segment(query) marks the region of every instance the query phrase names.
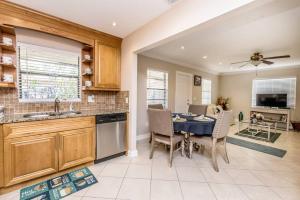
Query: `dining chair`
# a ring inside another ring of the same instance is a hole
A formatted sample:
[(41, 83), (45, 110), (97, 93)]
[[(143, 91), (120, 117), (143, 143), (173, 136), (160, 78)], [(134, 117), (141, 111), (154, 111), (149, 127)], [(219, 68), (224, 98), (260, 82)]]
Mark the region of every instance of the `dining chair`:
[[(175, 134), (174, 131), (173, 124), (172, 115), (171, 111), (167, 110), (149, 109), (148, 110), (148, 114), (150, 131), (152, 135), (151, 150), (150, 155), (150, 159), (152, 159), (154, 152), (156, 142), (157, 143), (165, 144), (166, 145), (170, 146), (169, 165), (172, 166), (173, 152), (180, 150), (181, 150), (181, 155), (183, 155), (184, 147), (184, 135), (180, 134)], [(181, 145), (176, 149), (174, 149), (179, 142), (181, 142)]]
[(189, 113), (200, 115), (206, 115), (207, 111), (207, 109), (208, 105), (200, 105), (190, 104), (188, 110)]
[(192, 156), (193, 146), (194, 142), (195, 143), (200, 145), (200, 150), (201, 148), (202, 152), (205, 146), (209, 146), (211, 147), (211, 151), (213, 164), (214, 169), (218, 172), (219, 171), (218, 167), (216, 154), (217, 152), (217, 145), (223, 145), (224, 155), (224, 159), (228, 164), (229, 162), (226, 146), (226, 137), (229, 131), (231, 119), (232, 119), (232, 111), (222, 111), (217, 117), (215, 125), (213, 131), (212, 136), (195, 136), (195, 135), (190, 137), (190, 148), (189, 146), (190, 153), (190, 157)]
[(149, 104), (148, 107), (148, 109), (161, 109), (162, 110), (163, 109), (163, 105), (161, 104)]
[[(163, 105), (161, 104), (149, 104), (148, 107), (148, 109), (158, 109), (162, 110), (163, 109)], [(149, 143), (151, 143), (152, 139), (152, 136), (150, 131)]]

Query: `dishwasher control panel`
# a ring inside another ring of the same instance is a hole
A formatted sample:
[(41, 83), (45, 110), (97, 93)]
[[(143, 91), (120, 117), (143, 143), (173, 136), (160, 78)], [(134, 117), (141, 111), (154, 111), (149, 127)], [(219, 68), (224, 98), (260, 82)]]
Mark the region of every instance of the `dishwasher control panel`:
[(96, 124), (108, 123), (122, 121), (126, 121), (127, 119), (126, 113), (117, 113), (113, 114), (109, 114), (97, 115), (96, 118)]

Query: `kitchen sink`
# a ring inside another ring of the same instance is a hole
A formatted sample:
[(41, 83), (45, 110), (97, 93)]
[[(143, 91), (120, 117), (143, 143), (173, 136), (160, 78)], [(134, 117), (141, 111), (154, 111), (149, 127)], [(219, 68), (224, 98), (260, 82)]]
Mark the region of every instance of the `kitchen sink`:
[(81, 112), (79, 111), (65, 111), (67, 112), (62, 112), (62, 115), (72, 115), (81, 114)]
[(43, 118), (51, 116), (55, 116), (68, 115), (72, 115), (81, 114), (81, 112), (79, 111), (64, 111), (66, 112), (62, 112), (56, 113), (57, 112), (41, 113), (36, 113), (24, 114), (23, 117), (26, 118)]
[(26, 118), (41, 118), (48, 117), (51, 115), (47, 113), (33, 113), (31, 114), (24, 114), (23, 117)]

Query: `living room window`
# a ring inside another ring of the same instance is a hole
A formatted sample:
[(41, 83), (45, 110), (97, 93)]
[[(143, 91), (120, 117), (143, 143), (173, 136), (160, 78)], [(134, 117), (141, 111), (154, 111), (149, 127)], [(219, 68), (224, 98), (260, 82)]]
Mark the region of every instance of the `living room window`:
[(165, 107), (169, 106), (168, 105), (168, 74), (169, 73), (160, 71), (154, 70), (148, 70), (147, 73), (147, 104), (161, 104)]
[(287, 106), (290, 108), (295, 108), (296, 104), (296, 78), (291, 77), (293, 78), (287, 78), (267, 79), (257, 79), (253, 80), (252, 89), (252, 106), (256, 106), (256, 98), (257, 94), (287, 94)]
[(211, 86), (212, 85), (211, 80), (203, 79), (202, 80), (202, 104), (211, 104), (211, 95), (212, 91)]
[(35, 45), (18, 42), (18, 65), (19, 87), (19, 97), (20, 101), (25, 101), (29, 102), (36, 101), (52, 101), (57, 98), (74, 101), (75, 100), (80, 100), (80, 55), (76, 53)]

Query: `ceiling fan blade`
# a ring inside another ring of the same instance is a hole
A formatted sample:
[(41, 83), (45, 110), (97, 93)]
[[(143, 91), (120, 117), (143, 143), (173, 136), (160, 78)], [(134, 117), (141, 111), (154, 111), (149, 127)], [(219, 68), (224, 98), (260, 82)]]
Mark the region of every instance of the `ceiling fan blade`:
[(264, 60), (262, 60), (263, 63), (269, 65), (273, 64), (275, 63), (270, 61)]
[(286, 58), (290, 58), (290, 55), (285, 55), (281, 56), (268, 57), (262, 58), (265, 59), (275, 59)]
[(230, 63), (231, 64), (236, 64), (248, 62), (250, 61), (242, 61), (238, 62)]
[(240, 69), (248, 65), (250, 63), (246, 63), (244, 64), (238, 67), (240, 68)]

